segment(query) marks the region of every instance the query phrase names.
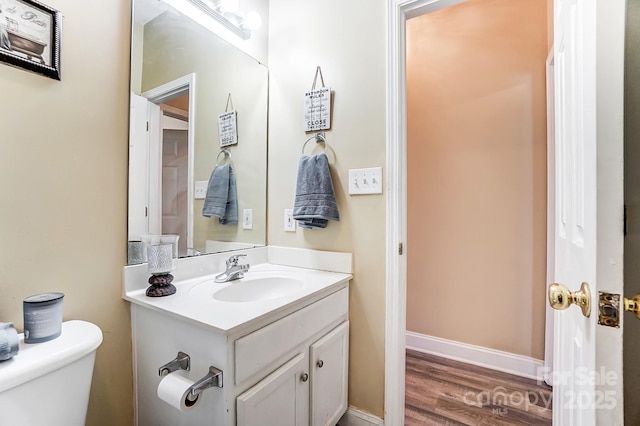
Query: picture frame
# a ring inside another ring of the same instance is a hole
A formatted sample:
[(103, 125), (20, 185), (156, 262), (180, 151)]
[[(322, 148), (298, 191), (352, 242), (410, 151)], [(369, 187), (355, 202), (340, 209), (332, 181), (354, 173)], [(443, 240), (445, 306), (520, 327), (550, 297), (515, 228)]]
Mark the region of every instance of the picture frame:
[(25, 69), (61, 81), (60, 64), (60, 50), (61, 12), (35, 0), (0, 0), (0, 61), (9, 65)]

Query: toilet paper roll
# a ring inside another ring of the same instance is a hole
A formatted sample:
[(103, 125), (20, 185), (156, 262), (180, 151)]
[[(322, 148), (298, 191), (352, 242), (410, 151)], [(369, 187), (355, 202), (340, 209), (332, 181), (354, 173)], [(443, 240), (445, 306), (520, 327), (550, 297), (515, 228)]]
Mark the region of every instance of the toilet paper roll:
[(17, 332), (14, 327), (13, 323), (0, 323), (0, 361), (4, 361), (10, 359), (18, 353), (19, 349), (19, 337)]
[(197, 405), (202, 398), (202, 395), (198, 395), (195, 401), (190, 401), (187, 397), (191, 388), (190, 387), (195, 383), (183, 376), (181, 371), (177, 371), (169, 374), (162, 379), (159, 384), (157, 390), (158, 397), (165, 402), (180, 411), (184, 411), (192, 409)]

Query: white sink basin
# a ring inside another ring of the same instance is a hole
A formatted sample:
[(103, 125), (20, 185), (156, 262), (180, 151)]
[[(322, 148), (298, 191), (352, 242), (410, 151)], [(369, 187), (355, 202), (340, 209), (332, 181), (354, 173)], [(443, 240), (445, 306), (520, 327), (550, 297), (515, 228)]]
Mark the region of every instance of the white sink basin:
[(231, 284), (213, 293), (213, 298), (220, 301), (229, 302), (249, 302), (279, 298), (300, 290), (303, 286), (302, 281), (293, 278), (283, 277), (257, 277), (259, 278), (244, 279), (236, 281), (232, 281)]
[[(242, 279), (224, 283), (216, 283), (215, 278), (221, 271), (198, 275), (197, 271), (209, 271), (209, 263), (199, 263), (205, 256), (190, 258), (197, 263), (179, 265), (177, 272), (178, 278), (173, 283), (177, 289), (176, 294), (166, 297), (146, 297), (146, 281), (148, 274), (145, 267), (132, 266), (132, 270), (125, 269), (125, 273), (130, 273), (131, 277), (125, 277), (126, 285), (131, 286), (125, 293), (125, 299), (137, 305), (183, 318), (211, 327), (219, 332), (227, 334), (241, 329), (254, 321), (258, 325), (269, 314), (279, 312), (291, 312), (342, 288), (348, 287), (348, 281), (353, 277), (349, 274), (266, 263), (253, 265)], [(196, 276), (179, 278), (181, 266), (185, 272)], [(189, 271), (192, 266), (196, 271)]]

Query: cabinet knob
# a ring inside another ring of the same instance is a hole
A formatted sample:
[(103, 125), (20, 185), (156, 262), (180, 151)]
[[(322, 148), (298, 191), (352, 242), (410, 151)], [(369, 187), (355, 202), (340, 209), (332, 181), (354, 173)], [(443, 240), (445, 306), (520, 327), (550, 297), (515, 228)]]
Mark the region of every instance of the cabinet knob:
[(320, 368), (322, 368), (324, 364), (323, 361), (324, 360), (319, 360), (317, 363), (317, 367)]
[(306, 373), (305, 373), (301, 375), (301, 378), (302, 382), (307, 382), (309, 378), (309, 375)]

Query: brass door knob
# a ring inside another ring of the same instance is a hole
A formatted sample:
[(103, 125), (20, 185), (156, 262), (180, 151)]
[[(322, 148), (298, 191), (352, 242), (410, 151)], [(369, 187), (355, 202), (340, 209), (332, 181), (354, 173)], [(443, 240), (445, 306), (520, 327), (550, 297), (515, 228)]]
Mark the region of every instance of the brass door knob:
[(640, 319), (640, 294), (637, 294), (631, 299), (625, 297), (624, 300), (624, 311), (626, 311), (633, 312), (638, 319)]
[(549, 303), (552, 308), (558, 310), (563, 310), (568, 308), (572, 303), (580, 307), (584, 316), (589, 318), (591, 311), (591, 293), (588, 283), (583, 282), (579, 291), (571, 293), (564, 284), (554, 283), (549, 285)]

